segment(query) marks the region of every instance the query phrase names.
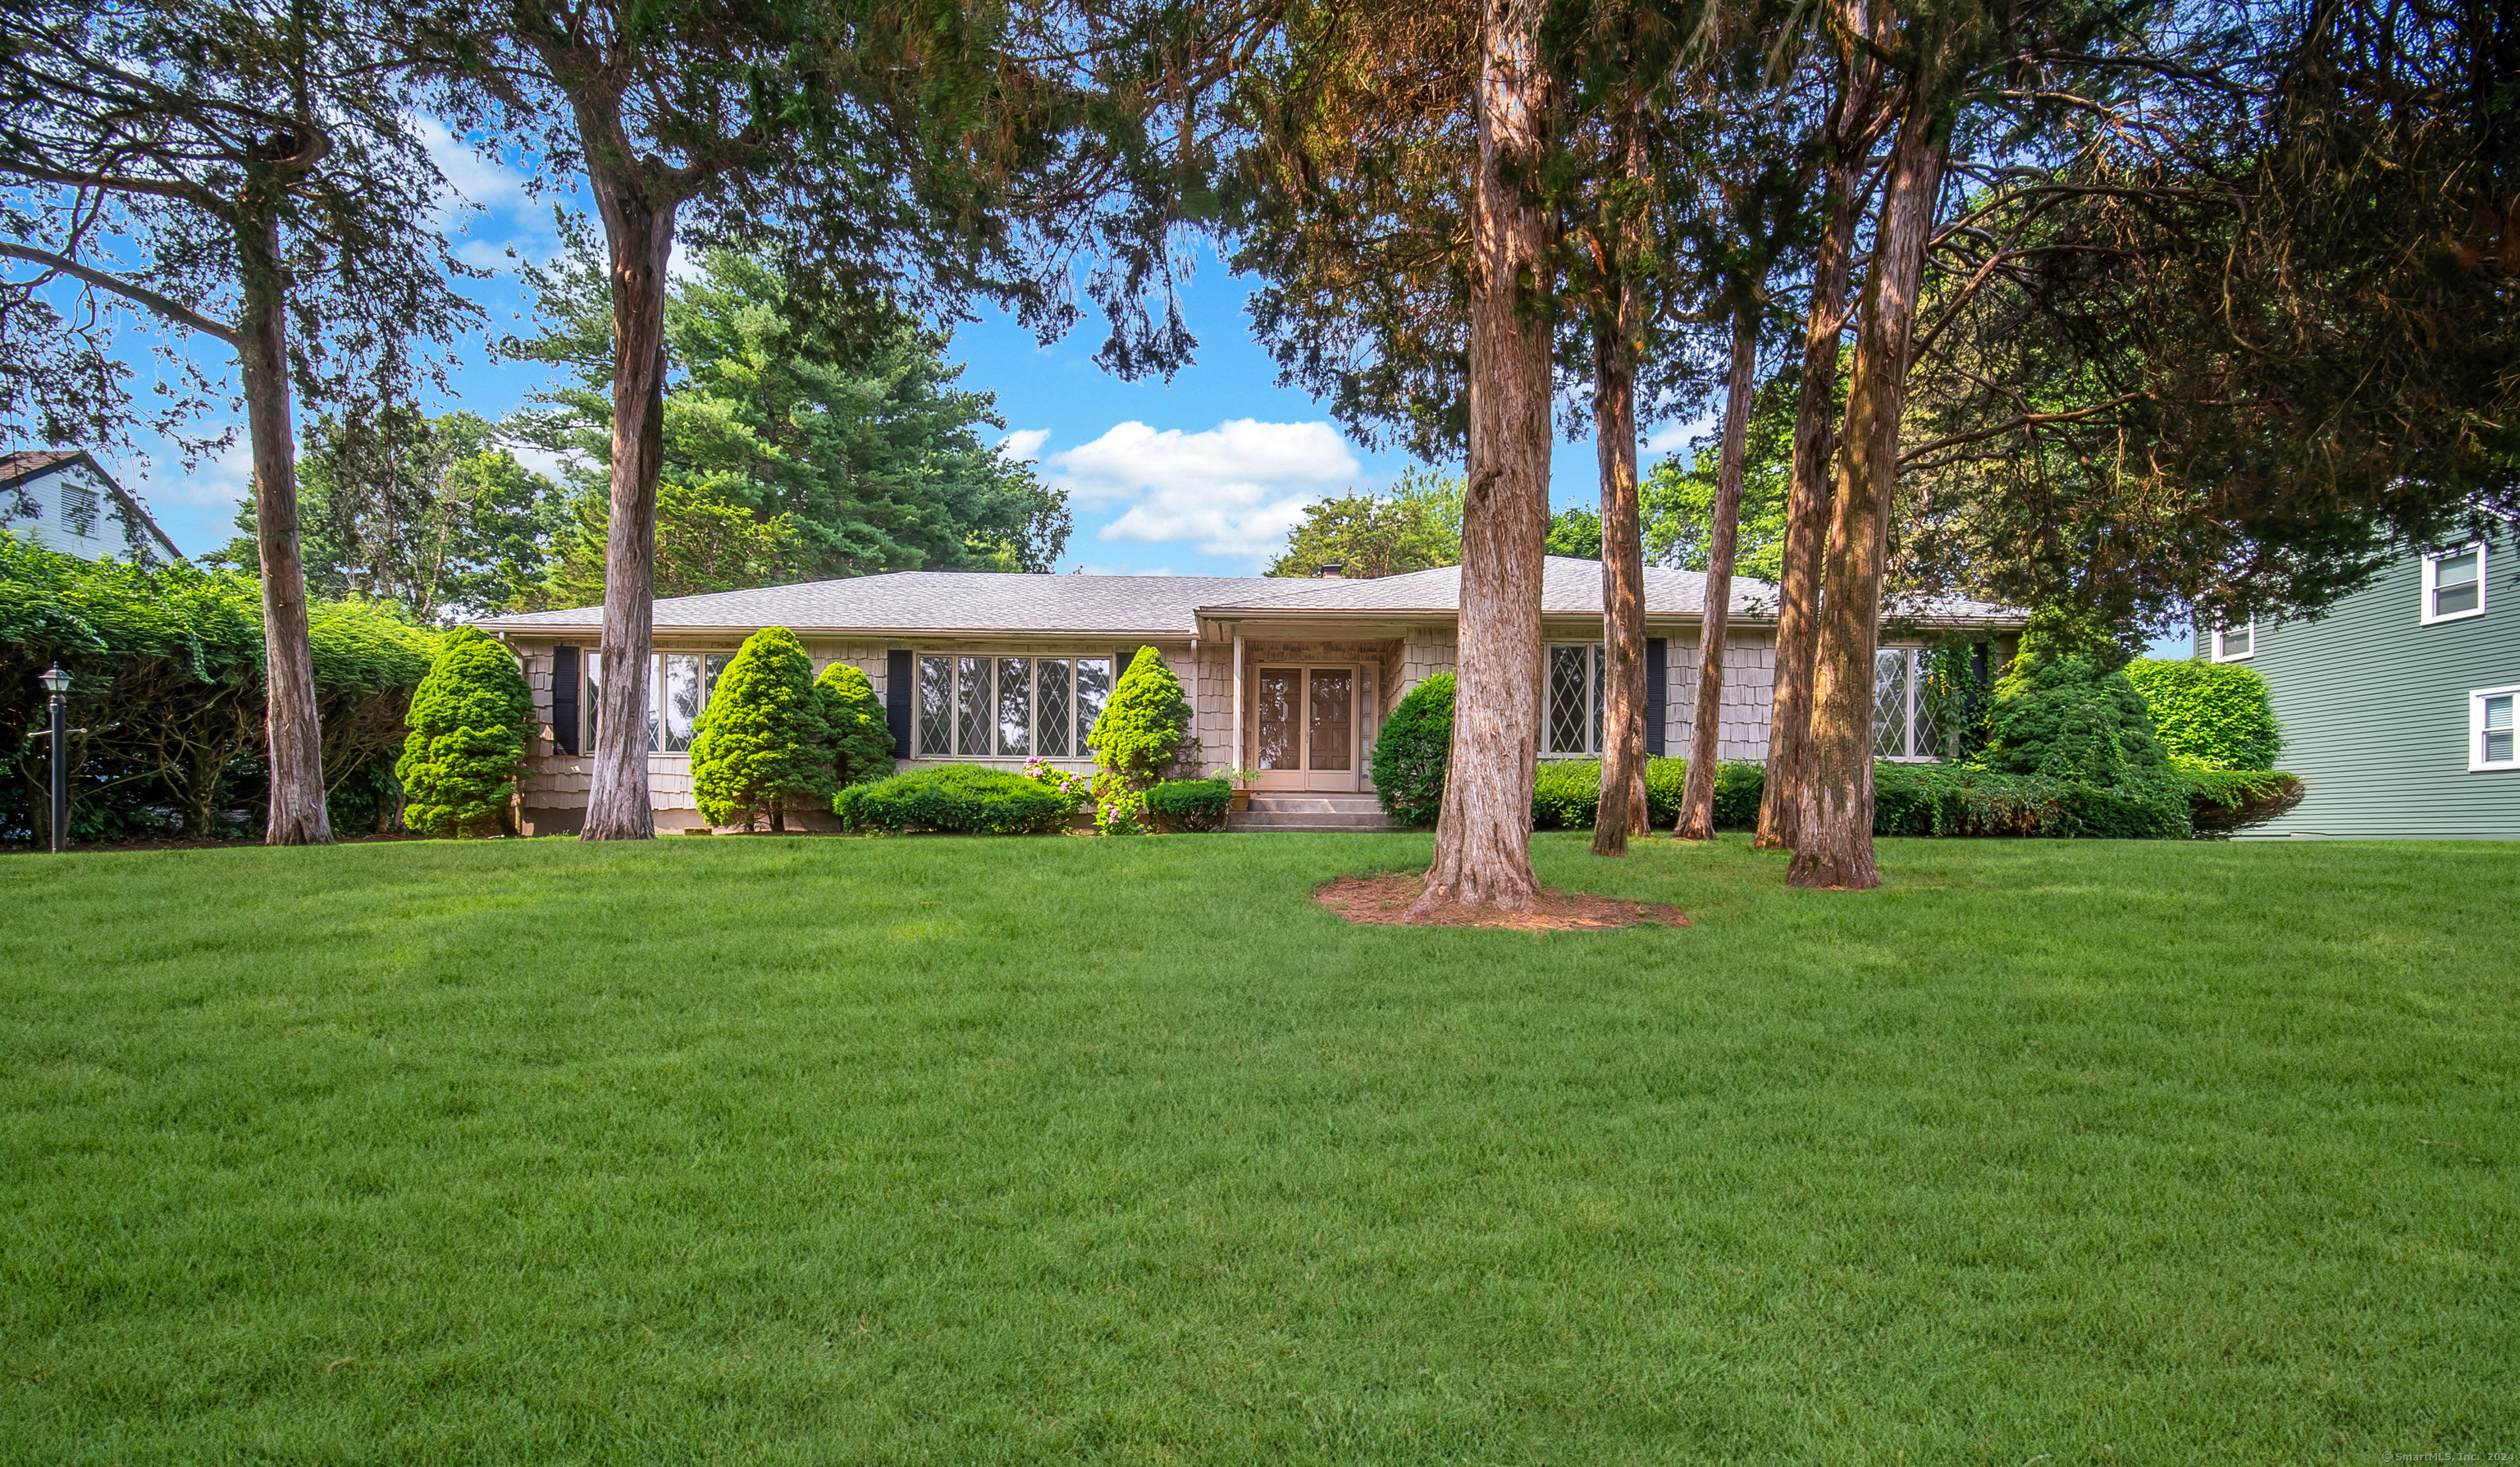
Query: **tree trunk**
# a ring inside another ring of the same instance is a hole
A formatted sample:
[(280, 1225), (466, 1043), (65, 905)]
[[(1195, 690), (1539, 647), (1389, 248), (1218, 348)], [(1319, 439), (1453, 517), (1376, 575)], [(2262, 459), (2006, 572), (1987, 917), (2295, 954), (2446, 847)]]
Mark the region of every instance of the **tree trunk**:
[(638, 180), (600, 164), (590, 149), (588, 162), (608, 236), (614, 342), (612, 465), (601, 649), (605, 677), (600, 688), (587, 812), (581, 835), (584, 840), (652, 839), (655, 828), (648, 782), (656, 492), (661, 461), (661, 424), (665, 362), (663, 308), (676, 207), (652, 204)]
[(1446, 791), (1424, 892), (1412, 912), (1430, 914), (1453, 902), (1517, 910), (1529, 906), (1539, 892), (1529, 855), (1530, 808), (1540, 712), (1541, 601), (1550, 471), (1552, 331), (1536, 306), (1548, 284), (1547, 218), (1523, 199), (1523, 185), (1541, 158), (1549, 87), (1528, 7), (1506, 0), (1485, 0), (1477, 119), (1481, 162), (1472, 206), (1473, 262), (1466, 496), (1458, 635), (1457, 704)]
[[(1759, 848), (1791, 849), (1796, 846), (1802, 774), (1810, 733), (1811, 683), (1834, 465), (1837, 373), (1855, 235), (1863, 211), (1868, 125), (1878, 76), (1878, 61), (1850, 49), (1844, 64), (1844, 81), (1830, 120), (1830, 156), (1823, 174), (1825, 224), (1814, 263), (1812, 295), (1798, 397), (1775, 659), (1771, 733), (1756, 844)], [(1849, 22), (1860, 31), (1865, 12), (1860, 2), (1847, 8)]]
[(1625, 855), (1629, 836), (1645, 828), (1644, 770), (1646, 756), (1643, 590), (1633, 364), (1629, 354), (1636, 292), (1622, 288), (1618, 322), (1603, 322), (1595, 337), (1595, 417), (1600, 476), (1604, 625), (1603, 742), (1600, 795), (1591, 850), (1598, 856)]
[(1719, 477), (1710, 528), (1709, 554), (1701, 612), (1699, 679), (1691, 718), (1691, 744), (1676, 839), (1711, 842), (1715, 837), (1713, 806), (1716, 781), (1725, 659), (1729, 640), (1729, 603), (1735, 557), (1746, 442), (1756, 366), (1759, 309), (1755, 299), (1736, 304), (1726, 414), (1719, 452)]
[(1826, 551), (1824, 598), (1820, 609), (1810, 734), (1799, 800), (1797, 842), (1786, 881), (1805, 889), (1868, 890), (1882, 883), (1872, 848), (1874, 671), (1890, 506), (1896, 480), (1899, 422), (1923, 258), (1937, 205), (1948, 145), (1946, 127), (1919, 83), (1901, 119), (1868, 278), (1847, 416), (1844, 451)]
[(238, 230), (242, 301), (239, 353), (251, 457), (263, 610), (269, 789), (265, 843), (274, 846), (321, 845), (333, 842), (325, 797), (320, 722), (312, 667), (307, 599), (299, 543), (284, 281), (277, 217), (267, 213), (243, 221)]

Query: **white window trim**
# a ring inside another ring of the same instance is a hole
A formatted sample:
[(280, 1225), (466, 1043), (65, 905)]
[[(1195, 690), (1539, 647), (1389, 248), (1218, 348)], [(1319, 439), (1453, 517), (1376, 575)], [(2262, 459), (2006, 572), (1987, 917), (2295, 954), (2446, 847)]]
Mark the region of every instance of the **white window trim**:
[(2225, 630), (2218, 628), (2212, 633), (2212, 661), (2219, 663), (2253, 660), (2259, 638), (2256, 622), (2252, 617), (2246, 624), (2248, 632), (2249, 651), (2235, 654), (2227, 654), (2225, 648)]
[[(1906, 709), (1903, 720), (1902, 748), (1909, 752), (1897, 755), (1874, 755), (1879, 761), (1910, 763), (1938, 763), (1942, 761), (1937, 754), (1916, 752), (1916, 728), (1921, 711), (1922, 685), (1926, 671), (1922, 659), (1925, 648), (1917, 645), (1879, 645), (1877, 651), (1902, 653), (1907, 665), (1904, 680), (1906, 691)], [(1875, 745), (1877, 750), (1878, 725), (1876, 720)]]
[[(2420, 576), (2420, 624), (2429, 625), (2467, 619), (2485, 615), (2489, 599), (2489, 576), (2490, 547), (2487, 542), (2479, 541), (2423, 556)], [(2477, 553), (2477, 606), (2471, 610), (2442, 615), (2434, 614), (2437, 586), (2436, 576), (2440, 560), (2463, 554), (2470, 550)]]
[(2520, 770), (2520, 731), (2515, 731), (2515, 757), (2509, 760), (2486, 761), (2482, 756), (2486, 701), (2495, 697), (2515, 696), (2515, 709), (2520, 709), (2520, 684), (2470, 691), (2468, 697), (2467, 765), (2469, 772), (2499, 772)]

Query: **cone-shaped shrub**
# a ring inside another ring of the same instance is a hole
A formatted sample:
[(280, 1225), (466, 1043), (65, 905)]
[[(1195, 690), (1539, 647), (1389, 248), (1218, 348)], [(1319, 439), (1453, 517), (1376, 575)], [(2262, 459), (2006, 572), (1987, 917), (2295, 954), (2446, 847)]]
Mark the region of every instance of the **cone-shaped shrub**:
[(1456, 697), (1456, 676), (1448, 672), (1427, 677), (1402, 698), (1378, 735), (1370, 762), (1378, 802), (1390, 816), (1404, 825), (1428, 826), (1438, 819), (1445, 788)]
[(2064, 611), (2043, 609), (2034, 614), (2015, 660), (1995, 686), (1984, 761), (1990, 768), (2016, 773), (2035, 773), (2107, 788), (2125, 779), (2166, 775), (2168, 759), (2156, 737), (2144, 699), (2125, 673), (2128, 655), (2106, 636)]
[(832, 791), (829, 731), (808, 655), (791, 630), (767, 626), (747, 639), (720, 676), (698, 720), (691, 754), (696, 804), (711, 825), (741, 825), (749, 831), (764, 813), (780, 831), (788, 804), (827, 803)]
[(474, 627), (450, 632), (415, 694), (405, 721), (410, 731), (395, 773), (405, 792), (404, 822), (413, 830), (429, 835), (471, 837), (494, 835), (507, 827), (516, 779), (524, 769), (523, 756), (533, 711), (531, 695), (511, 652)]
[(1133, 792), (1142, 792), (1164, 779), (1181, 756), (1190, 733), (1192, 711), (1179, 681), (1154, 647), (1142, 647), (1127, 668), (1087, 738), (1099, 765)]
[(865, 671), (845, 662), (833, 662), (816, 683), (830, 736), (835, 788), (866, 784), (891, 777), (895, 769), (895, 744), (882, 703), (878, 700)]

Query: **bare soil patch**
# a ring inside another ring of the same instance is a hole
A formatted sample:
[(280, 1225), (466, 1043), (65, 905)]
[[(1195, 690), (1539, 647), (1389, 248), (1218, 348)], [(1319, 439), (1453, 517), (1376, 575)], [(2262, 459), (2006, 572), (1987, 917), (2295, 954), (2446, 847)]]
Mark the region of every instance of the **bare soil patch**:
[(1546, 931), (1608, 930), (1641, 926), (1686, 927), (1690, 923), (1677, 906), (1624, 900), (1544, 888), (1532, 908), (1510, 912), (1455, 903), (1428, 915), (1406, 915), (1424, 888), (1422, 873), (1403, 872), (1339, 878), (1315, 890), (1315, 900), (1355, 924), (1405, 924)]

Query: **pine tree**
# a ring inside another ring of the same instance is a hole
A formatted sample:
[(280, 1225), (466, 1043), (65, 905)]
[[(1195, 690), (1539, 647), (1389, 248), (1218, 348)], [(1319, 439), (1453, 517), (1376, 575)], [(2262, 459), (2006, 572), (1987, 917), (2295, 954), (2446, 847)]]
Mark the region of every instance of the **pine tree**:
[(695, 802), (711, 825), (742, 825), (748, 833), (765, 813), (773, 831), (784, 831), (788, 804), (826, 803), (832, 794), (829, 729), (807, 653), (791, 630), (769, 626), (749, 636), (720, 676), (699, 718), (691, 751)]
[(452, 632), (443, 642), (431, 669), (417, 690), (406, 719), (410, 732), (395, 772), (406, 792), (405, 824), (424, 834), (462, 837), (487, 836), (511, 829), (511, 803), (517, 777), (524, 771), (525, 739), (533, 716), (532, 697), (510, 651), (474, 627)]
[(816, 686), (829, 731), (835, 786), (839, 789), (891, 777), (896, 768), (895, 743), (882, 703), (876, 696), (866, 672), (846, 662), (835, 662), (818, 678)]

